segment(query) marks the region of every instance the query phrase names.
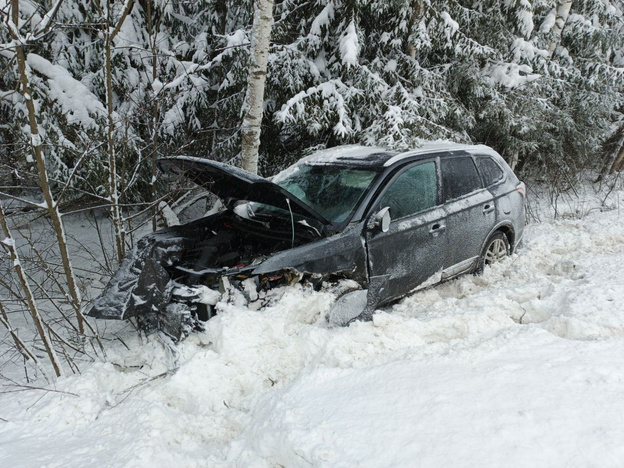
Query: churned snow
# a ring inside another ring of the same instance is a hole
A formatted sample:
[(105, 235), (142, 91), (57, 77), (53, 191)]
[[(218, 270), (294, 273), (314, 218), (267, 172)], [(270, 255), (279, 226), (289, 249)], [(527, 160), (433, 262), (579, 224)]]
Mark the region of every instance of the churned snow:
[(332, 294), (291, 286), (268, 308), (258, 311), (220, 302), (218, 315), (207, 323), (206, 332), (194, 334), (175, 348), (154, 336), (141, 343), (130, 331), (123, 337), (130, 350), (118, 343), (108, 344), (108, 359), (83, 368), (81, 375), (64, 377), (47, 390), (0, 394), (0, 466), (23, 467), (413, 467), (561, 467), (580, 466), (620, 467), (624, 458), (624, 276), (624, 192), (618, 192), (605, 212), (580, 203), (567, 218), (528, 225), (522, 251), (487, 270), (483, 276), (468, 276), (419, 292), (376, 314), (372, 322), (352, 324), (345, 328), (329, 328), (323, 318), (333, 299)]

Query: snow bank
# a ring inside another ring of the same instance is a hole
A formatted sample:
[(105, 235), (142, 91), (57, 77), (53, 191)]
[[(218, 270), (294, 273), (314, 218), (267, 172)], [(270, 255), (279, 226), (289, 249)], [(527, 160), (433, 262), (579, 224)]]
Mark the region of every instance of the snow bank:
[(219, 302), (219, 315), (207, 323), (207, 329), (173, 349), (154, 336), (142, 345), (133, 335), (123, 336), (130, 349), (110, 345), (108, 362), (94, 364), (79, 375), (58, 380), (55, 392), (35, 391), (0, 395), (0, 453), (0, 466), (127, 467), (271, 467), (278, 466), (381, 467), (620, 466), (624, 456), (624, 403), (621, 397), (624, 379), (624, 276), (620, 270), (624, 261), (624, 214), (617, 205), (612, 211), (589, 213), (580, 218), (529, 225), (521, 253), (488, 269), (482, 277), (468, 276), (418, 293), (375, 315), (373, 322), (355, 323), (347, 328), (329, 328), (323, 318), (333, 299), (332, 294), (288, 287), (272, 306), (259, 312)]

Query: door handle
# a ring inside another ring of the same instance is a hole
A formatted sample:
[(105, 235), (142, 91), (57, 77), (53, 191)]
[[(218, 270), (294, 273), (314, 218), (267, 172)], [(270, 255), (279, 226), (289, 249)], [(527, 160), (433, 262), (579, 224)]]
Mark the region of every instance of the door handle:
[(432, 225), (429, 231), (430, 234), (435, 235), (436, 235), (445, 230), (446, 228), (445, 224), (439, 223), (434, 223), (436, 224)]
[(483, 214), (486, 214), (492, 212), (495, 208), (493, 204), (489, 204), (489, 203), (483, 206)]

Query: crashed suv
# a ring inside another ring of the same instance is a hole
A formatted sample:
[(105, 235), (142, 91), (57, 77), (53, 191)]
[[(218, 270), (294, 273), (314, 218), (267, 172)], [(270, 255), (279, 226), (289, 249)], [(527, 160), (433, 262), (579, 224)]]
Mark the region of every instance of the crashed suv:
[(433, 142), (413, 151), (399, 153), (380, 148), (347, 146), (320, 151), (300, 161), (269, 180), (229, 165), (205, 159), (183, 156), (159, 159), (158, 165), (161, 171), (184, 175), (218, 196), (226, 208), (219, 212), (184, 225), (161, 230), (142, 238), (130, 252), (101, 295), (90, 306), (88, 315), (106, 319), (136, 318), (145, 330), (160, 329), (177, 340), (215, 314), (214, 305), (233, 289), (259, 308), (267, 291), (279, 285), (305, 281), (318, 288), (344, 280), (348, 287), (340, 290), (339, 297), (327, 316), (332, 324), (345, 324), (355, 319), (370, 318), (375, 309), (420, 288), (469, 272), (476, 272), (510, 254), (521, 240), (525, 221), (525, 188), (498, 153), (488, 147)]

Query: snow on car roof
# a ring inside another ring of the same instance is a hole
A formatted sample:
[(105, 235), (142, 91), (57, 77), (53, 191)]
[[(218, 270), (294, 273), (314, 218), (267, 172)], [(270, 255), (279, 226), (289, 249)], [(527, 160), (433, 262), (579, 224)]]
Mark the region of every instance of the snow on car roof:
[(415, 149), (403, 152), (399, 152), (380, 147), (373, 147), (357, 145), (348, 145), (330, 148), (318, 151), (300, 160), (297, 164), (318, 165), (333, 165), (340, 164), (370, 166), (381, 166), (388, 167), (406, 158), (421, 155), (446, 151), (473, 151), (478, 150), (484, 152), (493, 152), (492, 149), (484, 145), (477, 145), (463, 144), (447, 141), (434, 141), (432, 142), (427, 142)]
[(399, 153), (380, 147), (375, 147), (356, 145), (345, 145), (321, 150), (301, 159), (298, 164), (319, 165), (333, 165), (343, 163), (347, 164), (366, 165), (371, 165), (373, 166), (382, 165), (384, 161)]

